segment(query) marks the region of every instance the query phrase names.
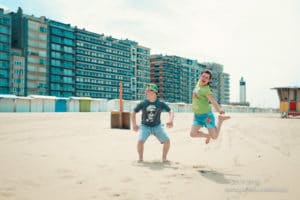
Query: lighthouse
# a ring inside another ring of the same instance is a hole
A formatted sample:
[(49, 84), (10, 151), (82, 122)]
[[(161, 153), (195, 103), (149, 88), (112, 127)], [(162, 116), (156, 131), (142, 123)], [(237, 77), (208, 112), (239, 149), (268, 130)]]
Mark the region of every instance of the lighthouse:
[(242, 104), (246, 103), (246, 83), (243, 77), (241, 77), (240, 82), (240, 103)]

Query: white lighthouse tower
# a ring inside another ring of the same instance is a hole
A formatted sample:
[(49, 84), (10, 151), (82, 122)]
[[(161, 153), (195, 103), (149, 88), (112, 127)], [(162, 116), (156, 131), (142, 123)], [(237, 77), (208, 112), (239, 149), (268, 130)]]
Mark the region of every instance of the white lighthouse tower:
[(246, 83), (243, 78), (244, 77), (241, 77), (240, 82), (240, 103), (242, 104), (246, 103)]

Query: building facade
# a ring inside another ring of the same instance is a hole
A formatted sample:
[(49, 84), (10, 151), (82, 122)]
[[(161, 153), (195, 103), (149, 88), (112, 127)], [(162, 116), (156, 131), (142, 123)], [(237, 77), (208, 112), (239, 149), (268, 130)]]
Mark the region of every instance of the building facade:
[(76, 44), (75, 48), (76, 52), (76, 78), (75, 83), (76, 87), (75, 94), (77, 96), (85, 96), (99, 98), (115, 99), (119, 97), (119, 83), (122, 82), (123, 88), (123, 98), (130, 100), (134, 99), (135, 94), (131, 86), (132, 78), (134, 78), (134, 65), (136, 58), (136, 50), (132, 50), (134, 46), (129, 42), (115, 39), (111, 37), (108, 37), (81, 29), (75, 29)]
[(150, 55), (150, 48), (142, 46), (137, 42), (126, 39), (118, 39), (75, 27), (67, 24), (42, 17), (36, 17), (24, 14), (20, 7), (17, 11), (6, 14), (0, 8), (0, 93), (9, 94), (15, 94), (19, 96), (38, 95), (48, 95), (62, 97), (80, 96), (96, 98), (115, 99), (119, 98), (120, 82), (123, 87), (123, 98), (127, 100), (141, 100), (145, 98), (145, 86), (150, 82), (156, 83), (159, 88), (159, 97), (168, 102), (177, 102), (192, 103), (192, 91), (203, 69), (208, 68), (212, 70), (213, 76), (211, 87), (218, 102), (224, 104), (229, 101), (229, 75), (223, 72), (223, 66), (215, 63), (199, 63), (195, 60), (176, 56)]
[(206, 68), (212, 70), (212, 78), (210, 84), (214, 96), (218, 103), (223, 104), (229, 104), (230, 89), (229, 78), (229, 74), (223, 72), (223, 66), (219, 64), (215, 63), (198, 63), (197, 60), (193, 60), (176, 56), (151, 55), (151, 66), (150, 70), (151, 82), (156, 83), (159, 87), (159, 94), (160, 98), (166, 101), (171, 102), (177, 102), (192, 103), (192, 91), (199, 79), (201, 72)]
[[(145, 92), (146, 84), (150, 82), (150, 48), (145, 47), (138, 45), (137, 48), (137, 60), (135, 72), (135, 78), (133, 79), (132, 86), (136, 88), (134, 88), (136, 95), (137, 96), (133, 99), (140, 100), (141, 100), (145, 98)], [(134, 83), (135, 80), (135, 85)]]
[(9, 83), (9, 87), (10, 89), (9, 93), (12, 94), (19, 96), (24, 96), (25, 94), (25, 58), (23, 55), (23, 51), (20, 49), (12, 49), (11, 52), (11, 61), (9, 77), (10, 77)]
[(222, 74), (220, 78), (221, 82), (220, 80), (220, 104), (229, 105), (230, 103), (230, 75), (227, 73), (222, 73)]
[[(12, 12), (6, 17), (12, 20), (12, 28), (7, 24), (7, 30), (1, 29), (1, 31), (7, 34), (7, 38), (1, 37), (1, 39), (6, 41), (6, 46), (4, 49), (9, 53), (5, 57), (9, 60), (10, 46), (17, 50), (11, 58), (14, 65), (7, 63), (0, 66), (7, 66), (5, 71), (1, 71), (2, 77), (6, 76), (6, 81), (1, 81), (3, 88), (1, 93), (13, 93), (24, 96), (33, 94), (58, 96), (60, 97), (81, 96), (111, 99), (119, 98), (119, 85), (122, 81), (124, 99), (133, 100), (143, 99), (145, 86), (150, 80), (150, 48), (144, 47), (133, 41), (127, 39), (121, 40), (95, 33), (43, 17), (35, 17), (24, 14), (20, 7), (16, 13)], [(24, 79), (21, 80), (22, 84), (12, 85), (9, 92), (9, 66), (14, 69), (11, 75), (11, 84), (19, 82), (21, 69), (17, 69), (16, 63), (22, 63), (24, 70)], [(20, 62), (21, 56), (25, 60)], [(10, 24), (10, 20), (6, 23)]]
[(212, 78), (210, 84), (211, 88), (213, 92), (214, 97), (219, 104), (229, 104), (230, 100), (230, 81), (229, 83), (230, 78), (229, 74), (223, 72), (223, 65), (216, 63), (204, 62), (206, 63), (201, 63), (204, 65), (209, 69), (212, 71)]
[(51, 20), (48, 20), (48, 53), (49, 63), (48, 61), (49, 69), (49, 86), (48, 84), (49, 91), (49, 95), (54, 96), (64, 97), (75, 96), (75, 36), (74, 29), (68, 24), (63, 24), (63, 23)]
[(6, 14), (5, 14), (3, 9), (0, 9), (0, 94), (8, 94), (9, 92), (9, 76), (10, 62), (11, 42), (11, 19), (10, 15)]
[(199, 75), (205, 66), (197, 62), (197, 60), (193, 60), (176, 56), (158, 55), (151, 55), (151, 63), (150, 72), (151, 82), (156, 83), (159, 87), (159, 97), (164, 100), (168, 102), (176, 102), (191, 103), (192, 99), (192, 91), (198, 81)]
[(48, 40), (47, 33), (48, 27), (45, 16), (39, 18), (32, 16), (23, 14), (22, 8), (19, 8), (17, 13), (11, 13), (12, 18), (13, 22), (12, 27), (12, 48), (22, 49), (25, 60), (25, 86), (24, 95), (49, 95), (48, 80), (48, 67), (47, 46)]

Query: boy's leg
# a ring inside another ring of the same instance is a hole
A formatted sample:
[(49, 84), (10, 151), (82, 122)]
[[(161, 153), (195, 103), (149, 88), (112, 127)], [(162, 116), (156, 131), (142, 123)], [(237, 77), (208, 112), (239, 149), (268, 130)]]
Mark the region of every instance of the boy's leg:
[(193, 125), (190, 132), (190, 136), (193, 137), (202, 137), (206, 138), (206, 144), (209, 143), (210, 139), (210, 135), (205, 133), (201, 131), (200, 130), (201, 126), (197, 126)]
[(139, 159), (138, 161), (141, 162), (143, 161), (143, 157), (144, 145), (144, 141), (138, 141), (137, 146), (137, 148)]
[(166, 162), (167, 160), (167, 155), (170, 148), (170, 140), (165, 130), (162, 125), (159, 125), (153, 128), (153, 132), (154, 136), (156, 136), (159, 141), (163, 144), (162, 159), (163, 162)]
[(167, 155), (170, 148), (170, 140), (168, 140), (163, 143), (163, 148), (162, 161), (165, 162), (167, 161)]
[(140, 162), (144, 161), (143, 160), (144, 144), (147, 139), (148, 138), (150, 134), (150, 130), (149, 127), (142, 125), (141, 124), (139, 134), (139, 138), (137, 144), (137, 148), (139, 159), (138, 161)]
[(218, 118), (218, 123), (216, 128), (209, 128), (208, 131), (211, 138), (216, 139), (218, 138), (221, 128), (223, 121), (229, 119), (230, 117), (231, 116), (223, 115), (219, 115)]

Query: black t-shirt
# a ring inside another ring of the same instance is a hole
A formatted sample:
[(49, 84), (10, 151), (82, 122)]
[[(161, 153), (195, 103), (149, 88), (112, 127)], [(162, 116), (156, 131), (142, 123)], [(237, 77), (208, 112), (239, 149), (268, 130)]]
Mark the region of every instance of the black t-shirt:
[(162, 111), (165, 110), (168, 112), (170, 111), (170, 107), (165, 103), (160, 101), (159, 100), (158, 98), (155, 102), (151, 102), (147, 100), (145, 100), (141, 102), (134, 108), (134, 112), (140, 112), (138, 111), (142, 110), (142, 124), (152, 127), (159, 125), (161, 123), (160, 116)]

